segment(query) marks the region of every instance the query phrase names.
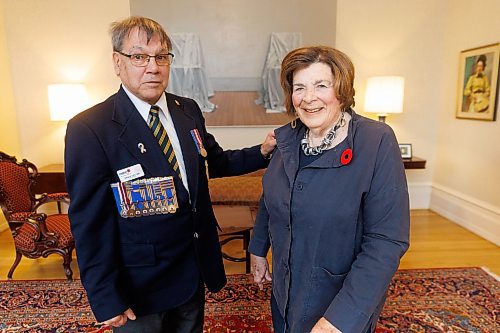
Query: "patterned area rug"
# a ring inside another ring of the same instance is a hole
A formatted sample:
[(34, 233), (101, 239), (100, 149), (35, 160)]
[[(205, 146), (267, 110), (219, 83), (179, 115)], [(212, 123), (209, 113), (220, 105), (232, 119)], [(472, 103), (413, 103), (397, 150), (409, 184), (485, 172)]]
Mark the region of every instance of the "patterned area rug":
[[(390, 288), (388, 298), (377, 328), (377, 333), (408, 332), (462, 332), (497, 333), (500, 326), (500, 283), (480, 268), (462, 268), (458, 269), (439, 269), (405, 270), (398, 271)], [(65, 333), (82, 332), (111, 333), (110, 328), (95, 324), (82, 287), (79, 281), (69, 282), (64, 280), (18, 281), (0, 281), (0, 333), (14, 332), (25, 333)], [(231, 275), (227, 287), (217, 294), (207, 293), (205, 333), (261, 333), (272, 332), (269, 304), (270, 290), (269, 286), (261, 291), (251, 281), (249, 275)]]

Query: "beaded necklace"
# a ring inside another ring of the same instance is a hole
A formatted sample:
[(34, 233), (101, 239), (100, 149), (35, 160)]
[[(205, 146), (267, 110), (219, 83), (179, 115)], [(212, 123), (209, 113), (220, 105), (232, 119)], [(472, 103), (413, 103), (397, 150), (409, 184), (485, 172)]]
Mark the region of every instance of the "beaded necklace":
[(337, 122), (327, 134), (323, 139), (321, 144), (318, 146), (310, 147), (309, 142), (309, 129), (304, 133), (304, 137), (301, 141), (301, 147), (303, 151), (306, 156), (322, 154), (324, 150), (325, 150), (330, 146), (332, 142), (335, 138), (337, 133), (337, 130), (345, 125), (344, 114), (342, 110), (340, 119)]

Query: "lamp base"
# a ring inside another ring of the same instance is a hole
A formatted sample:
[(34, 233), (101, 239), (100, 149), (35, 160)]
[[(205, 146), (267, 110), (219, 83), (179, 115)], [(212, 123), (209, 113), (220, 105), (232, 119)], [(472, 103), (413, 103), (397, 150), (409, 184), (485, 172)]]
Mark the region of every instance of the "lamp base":
[(378, 120), (381, 122), (385, 123), (386, 115), (384, 114), (379, 114), (378, 116)]

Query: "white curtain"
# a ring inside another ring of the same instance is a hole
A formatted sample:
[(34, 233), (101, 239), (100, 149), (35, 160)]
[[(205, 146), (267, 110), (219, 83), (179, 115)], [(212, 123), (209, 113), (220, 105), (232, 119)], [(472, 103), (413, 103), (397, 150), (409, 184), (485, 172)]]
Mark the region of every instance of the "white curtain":
[(256, 102), (259, 104), (264, 104), (267, 113), (282, 112), (286, 111), (284, 104), (284, 95), (281, 87), (280, 80), (281, 63), (284, 57), (292, 50), (301, 46), (302, 42), (302, 38), (301, 33), (275, 33), (277, 32), (271, 34), (269, 49), (263, 70), (262, 79), (263, 89), (260, 93), (260, 97)]
[(195, 33), (174, 33), (170, 35), (173, 45), (174, 61), (171, 67), (169, 84), (166, 91), (174, 94), (194, 99), (198, 104), (203, 112), (211, 112), (215, 110), (216, 106), (208, 100), (214, 93), (211, 83), (205, 71), (203, 55), (199, 36)]

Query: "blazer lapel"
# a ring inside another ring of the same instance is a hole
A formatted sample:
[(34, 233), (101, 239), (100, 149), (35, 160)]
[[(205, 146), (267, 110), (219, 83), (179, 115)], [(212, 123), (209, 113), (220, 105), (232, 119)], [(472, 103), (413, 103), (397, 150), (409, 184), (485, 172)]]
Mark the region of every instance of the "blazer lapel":
[(139, 113), (122, 88), (121, 88), (117, 95), (115, 107), (112, 120), (123, 126), (123, 129), (119, 136), (119, 142), (137, 159), (138, 163), (142, 166), (145, 173), (148, 177), (164, 175), (166, 170), (170, 167), (166, 158), (157, 158), (164, 155), (146, 123)]
[(196, 206), (196, 201), (198, 189), (199, 165), (199, 159), (201, 158), (196, 148), (195, 143), (191, 135), (190, 131), (196, 128), (196, 122), (188, 113), (184, 111), (184, 106), (179, 99), (178, 99), (173, 95), (166, 93), (167, 101), (167, 105), (174, 124), (175, 129), (180, 143), (183, 156), (184, 164), (185, 165), (191, 201), (192, 205)]

